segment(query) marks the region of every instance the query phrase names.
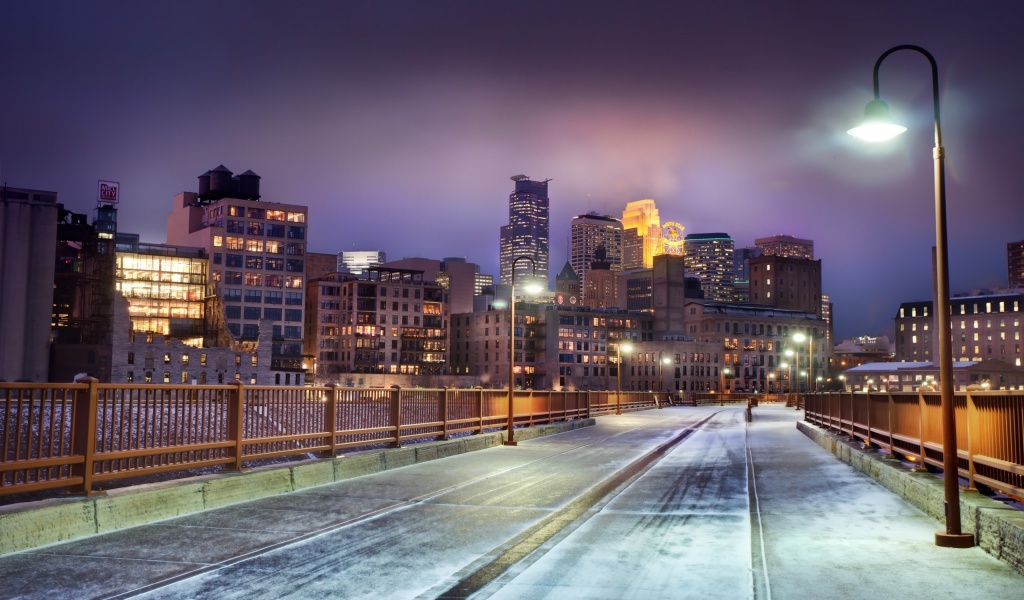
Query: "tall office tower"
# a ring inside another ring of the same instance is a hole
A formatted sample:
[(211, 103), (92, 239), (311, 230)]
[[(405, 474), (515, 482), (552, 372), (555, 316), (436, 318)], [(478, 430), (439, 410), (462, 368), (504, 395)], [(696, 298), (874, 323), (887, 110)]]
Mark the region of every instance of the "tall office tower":
[(574, 217), (572, 221), (570, 235), (571, 242), (570, 262), (581, 282), (581, 289), (587, 290), (587, 275), (595, 258), (595, 251), (601, 246), (604, 250), (604, 256), (601, 260), (609, 263), (608, 269), (617, 275), (622, 269), (623, 229), (620, 221), (610, 216), (602, 216), (592, 212), (587, 214)]
[(1017, 242), (1012, 242), (1007, 244), (1008, 287), (1011, 289), (1017, 289), (1024, 288), (1024, 240)]
[(379, 266), (388, 261), (387, 260), (385, 251), (373, 250), (371, 251), (343, 251), (338, 253), (337, 272), (359, 276), (365, 274), (368, 269)]
[[(543, 286), (547, 287), (549, 260), (549, 208), (548, 185), (549, 180), (537, 181), (530, 180), (526, 175), (517, 175), (510, 177), (515, 183), (515, 190), (509, 197), (509, 224), (500, 228), (500, 284), (512, 284), (512, 269), (515, 259), (521, 256), (527, 256), (534, 260), (537, 278), (543, 280)], [(533, 268), (529, 261), (523, 260), (515, 264), (516, 279), (522, 281), (524, 277), (530, 277), (533, 273)]]
[(268, 321), (273, 333), (271, 370), (276, 379), (302, 385), (302, 352), (305, 281), (305, 261), (308, 207), (298, 205), (260, 201), (259, 176), (250, 171), (234, 176), (223, 165), (199, 177), (199, 193), (184, 192), (175, 196), (173, 210), (167, 219), (167, 240), (169, 244), (203, 248), (210, 258), (209, 277), (214, 293), (223, 306), (223, 318), (240, 349), (251, 350), (258, 344), (261, 320)]
[(767, 256), (777, 256), (810, 260), (814, 259), (813, 241), (796, 238), (792, 236), (782, 234), (764, 238), (755, 239), (755, 246), (761, 250), (760, 255)]
[(734, 282), (734, 241), (727, 233), (708, 233), (706, 234), (690, 234), (685, 237), (685, 267), (687, 274), (700, 279), (705, 299), (718, 302), (733, 302), (735, 297)]
[(821, 288), (821, 261), (777, 256), (762, 256), (750, 260), (750, 302), (779, 308), (811, 312), (822, 318), (823, 303)]
[(623, 262), (622, 268), (626, 270), (640, 268), (651, 268), (653, 264), (653, 256), (664, 253), (661, 223), (658, 211), (652, 198), (629, 202), (623, 212), (622, 225), (624, 232), (632, 230), (635, 237), (629, 238), (628, 252), (626, 246), (626, 238), (624, 235)]
[(58, 217), (57, 193), (53, 192), (3, 187), (0, 199), (0, 341), (0, 379), (7, 381), (47, 382), (48, 364)]

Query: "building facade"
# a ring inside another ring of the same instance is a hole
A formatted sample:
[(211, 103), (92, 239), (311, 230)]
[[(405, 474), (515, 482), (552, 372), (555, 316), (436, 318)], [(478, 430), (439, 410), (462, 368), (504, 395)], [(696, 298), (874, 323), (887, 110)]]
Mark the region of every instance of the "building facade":
[[(587, 307), (521, 302), (517, 302), (515, 334), (515, 386), (519, 388), (567, 390), (607, 390), (616, 388), (616, 371), (614, 367), (617, 343), (648, 341), (653, 338), (653, 320), (651, 315), (614, 309), (592, 309)], [(507, 309), (453, 315), (453, 373), (478, 377), (485, 387), (499, 388), (507, 387), (509, 378), (509, 337)]]
[(705, 233), (703, 234), (690, 234), (685, 237), (685, 268), (689, 275), (700, 279), (705, 298), (711, 301), (722, 302), (734, 302), (735, 293), (733, 280), (734, 266), (734, 241), (726, 233)]
[(610, 216), (602, 216), (592, 212), (572, 218), (570, 233), (570, 263), (581, 281), (582, 289), (587, 289), (587, 276), (595, 259), (598, 248), (603, 248), (604, 256), (602, 260), (608, 263), (608, 269), (617, 274), (622, 272), (623, 228), (621, 221)]
[(52, 307), (58, 216), (57, 193), (8, 187), (4, 184), (0, 198), (0, 336), (0, 379), (7, 381), (47, 382), (49, 373), (49, 345)]
[[(321, 280), (316, 306), (320, 312), (311, 322), (319, 328), (331, 328), (318, 335), (316, 353), (318, 357), (318, 371), (346, 373), (355, 372), (418, 375), (436, 375), (445, 373), (448, 353), (448, 313), (447, 292), (438, 283), (425, 279), (421, 270), (376, 267), (368, 270), (365, 279), (350, 278)], [(333, 363), (319, 351), (336, 349), (323, 347), (322, 341), (333, 336), (335, 313), (337, 317), (337, 362)], [(333, 302), (335, 286), (338, 295), (337, 310)]]
[[(828, 377), (828, 367), (831, 348), (825, 342), (826, 323), (812, 311), (797, 311), (727, 303), (705, 302), (688, 302), (685, 308), (686, 336), (704, 344), (711, 356), (710, 364), (730, 369), (728, 388), (738, 391), (797, 391), (814, 389), (819, 377), (823, 380)], [(805, 336), (798, 342), (797, 332)]]
[(769, 256), (775, 256), (808, 260), (814, 260), (814, 252), (813, 241), (782, 234), (763, 238), (755, 239), (755, 247), (760, 250), (760, 255)]
[(749, 260), (750, 276), (749, 294), (751, 303), (785, 309), (805, 311), (821, 316), (822, 306), (821, 277), (821, 261), (784, 257), (772, 255), (763, 255)]
[(199, 193), (184, 192), (175, 196), (173, 209), (167, 220), (167, 239), (169, 244), (202, 248), (210, 258), (208, 273), (213, 294), (221, 300), (226, 328), (237, 340), (253, 349), (260, 338), (260, 323), (265, 321), (272, 329), (272, 347), (271, 369), (289, 375), (287, 379), (301, 385), (303, 340), (306, 247), (308, 210), (306, 206), (262, 201), (259, 194), (259, 176), (249, 171), (235, 177), (223, 165), (199, 177)]
[[(986, 295), (963, 296), (951, 298), (951, 322), (953, 359), (961, 362), (1002, 361), (1016, 368), (1024, 365), (1024, 292), (1011, 291)], [(934, 316), (932, 301), (902, 302), (895, 318), (896, 339), (895, 360), (910, 362), (931, 362), (937, 359)]]
[(536, 276), (543, 279), (546, 287), (549, 270), (549, 215), (550, 203), (548, 195), (548, 181), (534, 181), (523, 175), (516, 175), (511, 178), (515, 183), (515, 189), (509, 197), (509, 224), (500, 228), (500, 283), (508, 285), (513, 281), (513, 263), (517, 257), (526, 256), (535, 261), (532, 266), (529, 261), (520, 261), (515, 264), (515, 279), (522, 281), (522, 277), (531, 277), (535, 270)]
[(1024, 240), (1017, 242), (1012, 242), (1007, 244), (1007, 257), (1008, 287), (1011, 289), (1024, 289)]
[(136, 334), (147, 334), (176, 339), (189, 346), (203, 347), (206, 334), (206, 302), (208, 257), (203, 249), (159, 244), (140, 243), (138, 234), (121, 234), (117, 235), (115, 278), (115, 290), (128, 301), (127, 308), (131, 331)]

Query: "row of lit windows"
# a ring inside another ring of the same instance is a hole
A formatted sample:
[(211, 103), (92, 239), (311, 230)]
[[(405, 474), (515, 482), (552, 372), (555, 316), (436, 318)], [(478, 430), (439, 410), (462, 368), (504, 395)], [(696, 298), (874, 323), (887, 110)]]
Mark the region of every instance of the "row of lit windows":
[(212, 242), (214, 247), (218, 248), (223, 247), (229, 250), (243, 251), (272, 254), (285, 254), (299, 256), (304, 255), (304, 244), (296, 242), (283, 242), (251, 238), (229, 237), (214, 235)]
[[(262, 296), (262, 303), (269, 304), (303, 305), (303, 294), (300, 292), (282, 292), (263, 289), (265, 290), (244, 290), (246, 302), (259, 303)], [(223, 302), (242, 302), (243, 296), (243, 289), (227, 288), (223, 290)]]
[[(180, 372), (180, 383), (185, 384), (190, 383), (189, 373), (185, 371)], [(144, 383), (153, 383), (153, 371), (144, 371)], [(199, 373), (198, 383), (202, 385), (207, 383), (207, 373), (204, 371)], [(134, 383), (134, 371), (126, 371), (126, 383)], [(167, 384), (171, 383), (171, 373), (166, 370), (163, 374), (163, 383)], [(224, 373), (217, 373), (218, 384), (224, 384)], [(256, 374), (252, 373), (250, 379), (250, 383), (256, 385)], [(234, 381), (241, 381), (241, 375), (237, 371), (234, 376)]]
[[(180, 364), (187, 367), (190, 363), (190, 355), (184, 353), (180, 355)], [(208, 357), (207, 353), (200, 353), (199, 358), (199, 364), (202, 366), (208, 366)], [(163, 364), (171, 364), (172, 360), (172, 353), (163, 353)], [(135, 364), (135, 353), (130, 351), (127, 355), (127, 364)], [(242, 355), (234, 355), (234, 365), (239, 367), (242, 363)], [(251, 365), (254, 367), (258, 366), (258, 358), (255, 354), (251, 356)]]
[[(228, 216), (262, 220), (283, 221), (302, 223), (306, 223), (306, 214), (301, 212), (296, 212), (273, 209), (268, 209), (235, 205), (228, 205), (227, 210)], [(210, 209), (210, 217), (222, 216), (223, 212), (223, 206)]]
[(226, 271), (222, 273), (214, 271), (212, 280), (215, 282), (222, 282), (228, 285), (243, 285), (255, 287), (270, 287), (298, 289), (303, 287), (303, 276), (288, 276), (265, 273), (230, 271)]

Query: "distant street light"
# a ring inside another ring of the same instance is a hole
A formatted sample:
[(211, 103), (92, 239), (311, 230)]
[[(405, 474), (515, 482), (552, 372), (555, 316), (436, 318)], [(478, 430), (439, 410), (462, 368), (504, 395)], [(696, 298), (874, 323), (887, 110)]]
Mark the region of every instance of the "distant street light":
[(811, 392), (811, 381), (813, 378), (813, 340), (812, 336), (808, 334), (806, 335), (801, 332), (797, 332), (792, 337), (795, 342), (801, 343), (806, 339), (808, 346), (808, 363), (807, 392)]
[(722, 368), (720, 372), (720, 393), (725, 394), (726, 392), (725, 383), (725, 379), (731, 372), (729, 368)]
[(515, 264), (522, 260), (530, 261), (532, 269), (531, 280), (525, 289), (528, 293), (536, 293), (540, 286), (535, 282), (536, 272), (536, 263), (530, 256), (519, 256), (512, 261), (509, 312), (509, 367), (508, 400), (507, 438), (503, 445), (516, 447), (517, 443), (514, 438), (514, 397), (515, 381), (514, 358), (515, 351), (514, 347), (515, 337), (515, 285), (516, 275)]
[[(661, 354), (659, 351), (659, 387), (661, 391), (664, 391), (664, 382), (663, 369), (664, 365), (671, 364), (672, 360), (671, 357), (666, 356), (666, 357), (661, 358)], [(657, 396), (656, 398), (656, 402), (660, 408), (664, 407), (659, 403), (657, 403)], [(668, 400), (668, 396), (666, 396), (666, 401)]]
[(885, 58), (899, 50), (912, 50), (924, 56), (930, 64), (932, 79), (932, 92), (934, 119), (934, 178), (936, 250), (935, 286), (937, 295), (935, 315), (939, 347), (939, 371), (943, 440), (943, 471), (946, 531), (936, 533), (935, 542), (937, 546), (962, 548), (974, 546), (974, 536), (961, 531), (959, 496), (959, 477), (954, 406), (950, 298), (949, 294), (946, 207), (944, 175), (944, 150), (941, 139), (938, 69), (935, 59), (927, 50), (915, 45), (898, 45), (884, 52), (877, 60), (873, 69), (873, 100), (866, 106), (864, 123), (850, 130), (850, 134), (868, 141), (880, 141), (889, 139), (905, 131), (905, 127), (893, 124), (889, 119), (888, 107), (879, 97), (879, 68)]
[(621, 375), (622, 367), (621, 352), (624, 351), (627, 353), (631, 352), (633, 348), (629, 343), (623, 342), (616, 342), (616, 376), (617, 382), (616, 405), (616, 415), (621, 415), (621, 404), (620, 400), (621, 394)]

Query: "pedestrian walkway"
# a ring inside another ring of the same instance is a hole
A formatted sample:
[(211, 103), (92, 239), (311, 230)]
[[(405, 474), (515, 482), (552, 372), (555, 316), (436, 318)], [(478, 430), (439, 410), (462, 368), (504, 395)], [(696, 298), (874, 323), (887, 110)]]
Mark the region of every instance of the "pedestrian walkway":
[(1024, 578), (979, 549), (943, 549), (932, 544), (939, 524), (827, 453), (795, 428), (799, 412), (779, 406), (761, 406), (748, 425), (744, 409), (724, 407), (680, 407), (599, 418), (593, 427), (465, 454), (91, 538), (1, 557), (2, 598), (105, 598), (139, 596), (146, 598), (581, 598), (1024, 598)]

